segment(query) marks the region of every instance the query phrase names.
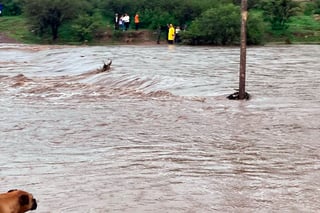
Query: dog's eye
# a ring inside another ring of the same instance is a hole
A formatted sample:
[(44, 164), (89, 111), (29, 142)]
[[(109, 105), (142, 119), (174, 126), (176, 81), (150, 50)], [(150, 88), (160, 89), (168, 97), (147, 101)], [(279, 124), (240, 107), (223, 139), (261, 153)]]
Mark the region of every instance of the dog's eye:
[(27, 195), (21, 195), (19, 199), (20, 203), (21, 206), (25, 205), (29, 205), (29, 196)]

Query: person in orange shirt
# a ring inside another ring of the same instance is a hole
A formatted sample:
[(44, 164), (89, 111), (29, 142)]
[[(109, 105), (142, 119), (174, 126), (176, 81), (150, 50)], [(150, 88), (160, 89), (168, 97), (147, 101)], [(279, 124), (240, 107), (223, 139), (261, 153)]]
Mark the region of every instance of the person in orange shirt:
[(138, 30), (139, 28), (139, 24), (140, 22), (138, 13), (137, 12), (134, 18), (135, 25), (135, 29)]

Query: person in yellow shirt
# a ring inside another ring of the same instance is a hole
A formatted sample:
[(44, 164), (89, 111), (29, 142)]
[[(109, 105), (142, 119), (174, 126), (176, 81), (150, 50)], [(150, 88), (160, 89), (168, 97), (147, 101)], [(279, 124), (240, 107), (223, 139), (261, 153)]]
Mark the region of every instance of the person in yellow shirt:
[(175, 35), (175, 30), (172, 24), (169, 25), (168, 38), (168, 42), (169, 44), (173, 44), (174, 39)]
[(139, 28), (139, 24), (140, 22), (138, 13), (137, 12), (134, 18), (135, 25), (135, 29), (138, 30)]

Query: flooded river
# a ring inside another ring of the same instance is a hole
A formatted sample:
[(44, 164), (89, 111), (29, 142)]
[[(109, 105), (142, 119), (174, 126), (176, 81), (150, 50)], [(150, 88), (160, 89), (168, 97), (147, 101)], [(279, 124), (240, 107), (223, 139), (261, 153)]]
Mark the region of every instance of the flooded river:
[[(98, 46), (94, 47), (40, 46), (13, 44), (0, 44), (0, 187), (1, 193), (13, 188), (23, 189), (32, 193), (38, 200), (38, 209), (34, 212), (45, 213), (115, 213), (148, 213), (265, 212), (320, 212), (320, 206), (320, 88), (320, 46), (278, 46), (250, 47), (247, 52), (247, 90), (253, 97), (248, 101), (230, 101), (225, 98), (238, 87), (239, 48), (168, 46)], [(102, 66), (109, 58), (113, 61), (110, 72), (97, 73), (96, 69)]]

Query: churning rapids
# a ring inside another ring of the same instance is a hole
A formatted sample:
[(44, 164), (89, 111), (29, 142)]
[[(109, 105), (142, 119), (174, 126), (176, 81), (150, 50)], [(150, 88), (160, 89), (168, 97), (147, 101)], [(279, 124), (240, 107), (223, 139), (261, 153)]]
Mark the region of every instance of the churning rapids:
[[(320, 46), (315, 45), (250, 47), (247, 52), (247, 90), (253, 98), (248, 101), (232, 101), (225, 98), (238, 87), (239, 58), (239, 48), (168, 46), (101, 46), (97, 47), (41, 46), (14, 44), (1, 44), (0, 49), (0, 186), (1, 193), (13, 188), (23, 189), (32, 193), (38, 200), (38, 209), (34, 212), (45, 213), (95, 213), (114, 212), (138, 213), (261, 212), (320, 212), (320, 72)], [(101, 67), (109, 57), (113, 60), (110, 72), (97, 73), (96, 69)]]

